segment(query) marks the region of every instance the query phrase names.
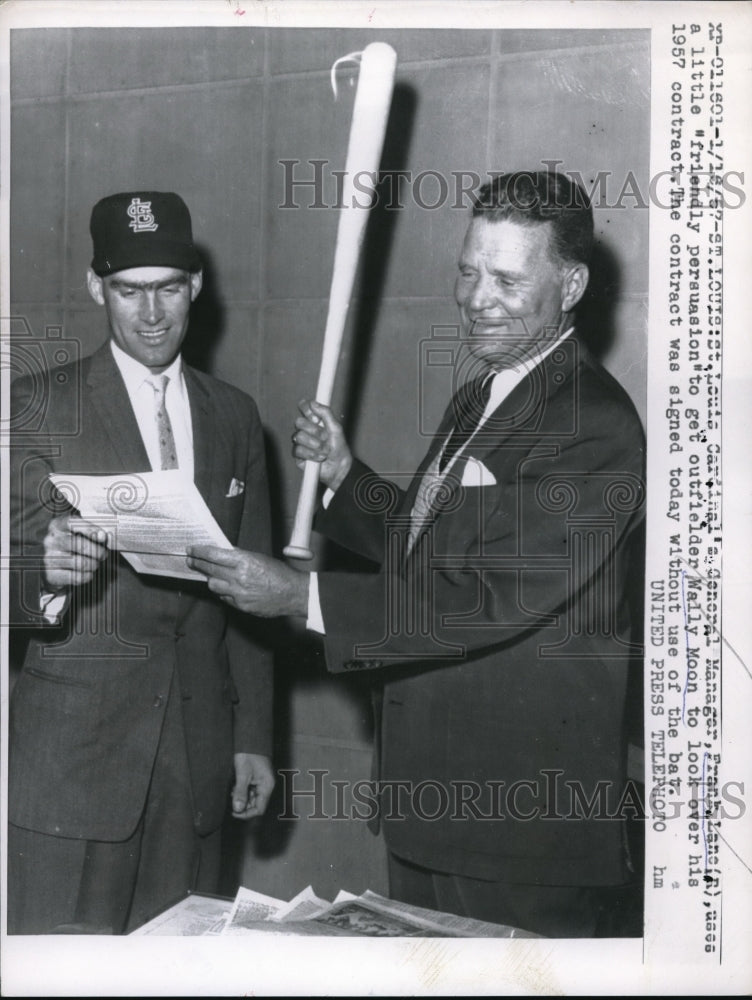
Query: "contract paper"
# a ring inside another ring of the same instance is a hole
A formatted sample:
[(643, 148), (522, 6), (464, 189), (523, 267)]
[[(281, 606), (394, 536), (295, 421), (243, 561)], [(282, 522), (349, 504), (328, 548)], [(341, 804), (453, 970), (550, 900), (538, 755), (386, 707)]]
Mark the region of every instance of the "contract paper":
[(87, 520), (108, 531), (111, 547), (120, 552), (137, 572), (204, 581), (206, 576), (189, 568), (186, 561), (187, 550), (190, 545), (213, 545), (225, 548), (232, 548), (195, 485), (180, 469), (133, 474), (99, 475), (52, 474), (49, 478), (59, 493)]

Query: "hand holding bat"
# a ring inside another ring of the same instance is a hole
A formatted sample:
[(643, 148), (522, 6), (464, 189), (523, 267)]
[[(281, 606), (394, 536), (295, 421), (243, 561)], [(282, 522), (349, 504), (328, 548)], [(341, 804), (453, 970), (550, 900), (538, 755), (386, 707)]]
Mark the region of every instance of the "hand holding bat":
[(315, 401), (302, 400), (299, 404), (300, 413), (295, 422), (296, 431), (293, 435), (293, 453), (299, 468), (303, 468), (306, 461), (319, 463), (320, 480), (333, 491), (337, 490), (347, 475), (352, 465), (352, 454), (343, 433), (342, 426), (334, 417), (329, 408)]

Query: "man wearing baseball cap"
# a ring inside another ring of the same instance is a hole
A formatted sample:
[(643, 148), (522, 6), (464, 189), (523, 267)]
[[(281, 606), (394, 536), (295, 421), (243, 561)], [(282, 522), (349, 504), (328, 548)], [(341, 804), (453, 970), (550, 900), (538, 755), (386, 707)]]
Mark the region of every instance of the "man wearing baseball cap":
[(270, 552), (269, 506), (262, 431), (255, 403), (241, 391), (190, 367), (180, 358), (192, 304), (201, 290), (202, 272), (188, 209), (177, 193), (142, 191), (113, 194), (96, 203), (91, 218), (93, 257), (86, 284), (107, 320), (108, 341), (91, 356), (48, 373), (42, 419), (33, 427), (23, 424), (40, 388), (30, 377), (13, 383), (14, 436), (11, 471), (12, 601), (32, 636), (9, 708), (8, 931), (19, 934), (54, 932), (125, 933), (191, 890), (215, 891), (218, 877), (220, 828), (230, 803), (234, 817), (246, 819), (263, 813), (275, 782), (271, 765), (271, 656), (249, 626), (197, 581), (137, 573), (108, 545), (105, 533), (52, 494), (49, 473), (114, 474), (176, 468), (193, 481), (232, 545)]

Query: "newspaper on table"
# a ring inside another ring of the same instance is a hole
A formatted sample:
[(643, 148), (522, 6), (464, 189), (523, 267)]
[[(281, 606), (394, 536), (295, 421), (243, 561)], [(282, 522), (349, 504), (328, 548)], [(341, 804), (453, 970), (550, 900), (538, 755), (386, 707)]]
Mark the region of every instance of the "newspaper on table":
[(233, 904), (232, 900), (196, 894), (191, 894), (147, 923), (132, 932), (134, 936), (144, 935), (159, 936), (214, 936), (221, 933)]
[(418, 907), (388, 899), (368, 890), (359, 896), (341, 890), (331, 903), (317, 896), (309, 886), (287, 903), (243, 887), (239, 889), (234, 902), (191, 896), (133, 933), (145, 935), (213, 935), (238, 936), (258, 933), (291, 936), (517, 938), (532, 938), (540, 936), (520, 929)]
[(187, 548), (191, 545), (207, 544), (227, 548), (232, 548), (195, 485), (180, 469), (129, 474), (103, 475), (52, 474), (49, 478), (60, 495), (86, 519), (107, 531), (113, 548), (119, 551), (137, 572), (205, 581), (205, 576), (189, 568), (186, 562)]

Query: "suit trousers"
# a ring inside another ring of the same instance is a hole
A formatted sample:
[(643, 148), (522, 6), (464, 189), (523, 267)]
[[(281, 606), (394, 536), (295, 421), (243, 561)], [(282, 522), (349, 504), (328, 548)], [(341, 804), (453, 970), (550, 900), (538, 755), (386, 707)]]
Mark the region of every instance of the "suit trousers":
[(12, 934), (64, 933), (114, 934), (128, 933), (192, 890), (214, 892), (218, 883), (221, 830), (200, 837), (195, 830), (178, 679), (173, 677), (146, 802), (134, 833), (124, 842), (106, 842), (54, 837), (8, 824), (8, 931)]
[(619, 905), (622, 887), (589, 887), (518, 884), (489, 881), (438, 872), (413, 864), (389, 852), (388, 867), (391, 898), (417, 906), (513, 927), (550, 938), (576, 938), (611, 936), (612, 931), (602, 929), (609, 924), (608, 915), (611, 904)]

